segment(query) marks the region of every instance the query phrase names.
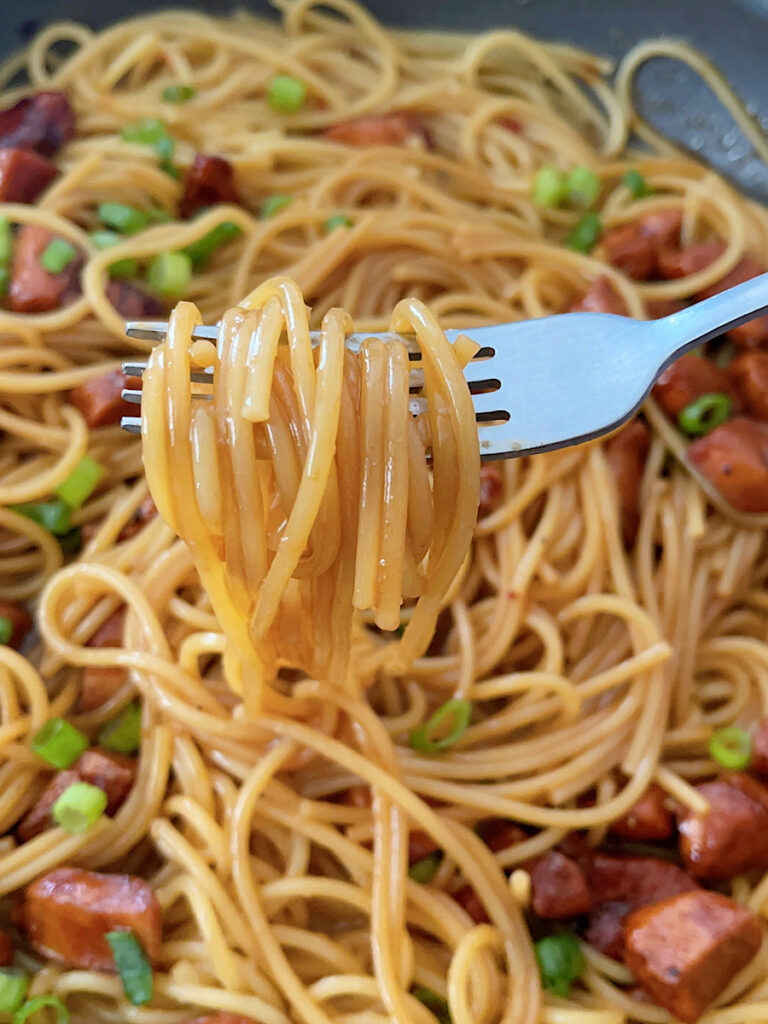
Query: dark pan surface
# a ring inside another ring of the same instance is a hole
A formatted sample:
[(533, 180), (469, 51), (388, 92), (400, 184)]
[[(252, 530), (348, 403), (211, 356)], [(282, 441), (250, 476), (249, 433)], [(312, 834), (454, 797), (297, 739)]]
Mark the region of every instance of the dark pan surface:
[[(635, 43), (648, 37), (663, 35), (685, 39), (700, 49), (723, 71), (763, 126), (768, 130), (768, 0), (367, 0), (367, 7), (388, 24), (474, 31), (495, 27), (513, 27), (547, 39), (567, 41), (618, 58)], [(681, 142), (736, 181), (745, 190), (768, 202), (768, 172), (731, 120), (700, 80), (687, 68), (665, 59), (657, 59), (643, 68), (638, 78), (637, 104), (643, 113), (666, 134)], [(161, 6), (154, 0), (31, 0), (0, 0), (0, 54), (14, 49), (44, 24), (55, 19), (75, 19), (97, 27)], [(264, 0), (194, 0), (168, 4), (225, 13), (240, 5), (263, 14), (270, 9)]]

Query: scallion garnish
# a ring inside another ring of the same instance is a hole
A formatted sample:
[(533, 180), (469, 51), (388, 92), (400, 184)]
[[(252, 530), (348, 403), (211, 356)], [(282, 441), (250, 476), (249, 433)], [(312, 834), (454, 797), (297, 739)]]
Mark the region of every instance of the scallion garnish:
[(442, 1024), (451, 1024), (451, 1018), (447, 1001), (431, 989), (424, 987), (417, 987), (413, 989), (411, 994), (417, 999), (434, 1014)]
[(88, 747), (89, 742), (86, 736), (64, 719), (58, 718), (53, 718), (48, 720), (32, 739), (31, 747), (37, 755), (57, 769), (64, 769), (70, 767)]
[(296, 113), (303, 107), (306, 97), (306, 84), (293, 76), (281, 74), (276, 76), (270, 81), (267, 92), (267, 101), (272, 109), (280, 113)]
[(73, 509), (79, 509), (91, 494), (95, 488), (104, 471), (101, 465), (90, 456), (85, 455), (66, 479), (61, 482), (55, 489), (55, 494)]
[(9, 265), (13, 256), (13, 236), (11, 224), (7, 217), (0, 217), (0, 266), (5, 267)]
[(148, 216), (143, 212), (129, 205), (113, 202), (104, 202), (98, 206), (98, 218), (109, 227), (122, 234), (127, 235), (134, 234), (143, 230), (148, 225)]
[(186, 293), (192, 277), (192, 262), (188, 254), (181, 252), (167, 252), (158, 254), (152, 258), (147, 270), (147, 284), (160, 296), (173, 300), (181, 299)]
[(53, 274), (60, 274), (76, 258), (77, 250), (74, 246), (62, 238), (54, 238), (48, 245), (40, 257), (40, 262), (44, 269)]
[(261, 219), (268, 219), (287, 207), (292, 201), (292, 196), (279, 194), (267, 197), (264, 201), (261, 208), (260, 215)]
[(534, 178), (532, 189), (532, 196), (535, 204), (544, 207), (556, 207), (563, 201), (567, 192), (566, 175), (553, 165), (545, 165), (539, 169)]
[(201, 238), (185, 247), (183, 251), (190, 257), (194, 269), (201, 269), (205, 267), (215, 251), (223, 245), (242, 234), (240, 227), (232, 222), (225, 221), (215, 227)]
[(622, 176), (622, 183), (628, 190), (635, 199), (642, 198), (650, 195), (652, 191), (645, 179), (636, 169), (631, 169)]
[(28, 518), (57, 536), (61, 536), (69, 531), (71, 523), (71, 507), (63, 501), (57, 500), (45, 502), (30, 502), (10, 506), (10, 510)]
[(81, 526), (76, 526), (58, 538), (60, 547), (63, 554), (68, 555), (72, 555), (77, 553), (82, 549), (83, 541), (83, 535)]
[[(469, 700), (456, 698), (447, 701), (434, 712), (427, 722), (412, 731), (409, 738), (409, 746), (422, 753), (435, 753), (449, 748), (459, 740), (468, 727), (472, 711), (472, 705)], [(448, 725), (448, 732), (444, 730)]]
[(14, 1014), (12, 1024), (25, 1024), (29, 1017), (44, 1009), (53, 1009), (56, 1014), (55, 1024), (70, 1024), (70, 1015), (68, 1009), (61, 999), (53, 995), (43, 995), (24, 1002)]
[[(130, 256), (109, 265), (110, 276), (117, 278), (126, 278), (135, 277), (138, 272), (138, 261)], [(90, 238), (97, 249), (102, 250), (121, 244), (125, 239), (115, 231), (107, 230), (102, 230), (91, 233)]]
[(0, 616), (0, 645), (9, 645), (13, 633), (13, 623), (7, 616)]
[(731, 398), (724, 393), (708, 393), (698, 397), (683, 408), (678, 415), (678, 423), (682, 431), (689, 436), (704, 436), (727, 421), (730, 416), (732, 405)]
[(574, 935), (568, 932), (564, 932), (546, 937), (534, 943), (535, 956), (538, 964), (543, 987), (554, 994), (564, 998), (568, 996), (572, 983), (584, 972), (585, 960), (578, 941)]
[(442, 854), (439, 850), (417, 861), (409, 867), (408, 874), (411, 879), (422, 884), (427, 884), (432, 881), (439, 867), (442, 860)]
[(122, 132), (122, 138), (126, 141), (151, 146), (162, 160), (172, 160), (175, 149), (175, 142), (168, 132), (166, 124), (161, 119), (154, 117), (149, 117), (125, 126)]
[(733, 771), (742, 771), (748, 767), (751, 759), (752, 749), (752, 740), (750, 734), (740, 727), (734, 726), (727, 726), (715, 730), (710, 738), (709, 745), (709, 751), (712, 758), (723, 768)]
[(592, 170), (585, 166), (577, 166), (569, 174), (566, 181), (567, 198), (573, 205), (589, 208), (595, 203), (600, 194), (601, 186), (600, 179)]
[(192, 99), (195, 95), (196, 91), (194, 87), (187, 85), (172, 85), (165, 88), (162, 95), (163, 100), (168, 103), (179, 104), (185, 103)]
[(11, 275), (8, 267), (0, 266), (0, 298), (4, 298), (7, 294), (10, 287)]
[(354, 225), (352, 221), (345, 213), (337, 213), (326, 220), (324, 226), (326, 232), (329, 233), (339, 227), (350, 228)]
[(568, 247), (579, 252), (590, 253), (602, 234), (602, 225), (599, 215), (593, 212), (586, 212), (581, 217), (568, 237), (566, 243)]
[(100, 788), (85, 782), (79, 781), (71, 784), (54, 803), (52, 809), (52, 816), (55, 822), (71, 834), (83, 834), (94, 825), (103, 814), (107, 805), (107, 794)]
[(138, 702), (134, 701), (124, 707), (117, 717), (107, 722), (103, 727), (99, 735), (99, 744), (111, 750), (125, 754), (132, 754), (139, 749), (141, 742), (141, 707)]
[(121, 979), (125, 995), (133, 1005), (144, 1005), (151, 1000), (153, 993), (153, 979), (152, 968), (138, 940), (130, 931), (113, 931), (106, 933), (105, 937), (112, 950), (116, 966)]
[(30, 982), (29, 976), (23, 971), (12, 968), (2, 968), (0, 972), (0, 1012), (9, 1014), (14, 1012), (24, 1003)]

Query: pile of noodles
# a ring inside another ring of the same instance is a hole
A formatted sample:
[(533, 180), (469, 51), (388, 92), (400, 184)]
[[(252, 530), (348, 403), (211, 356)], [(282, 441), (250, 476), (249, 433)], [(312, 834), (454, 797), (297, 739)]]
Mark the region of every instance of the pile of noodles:
[[(585, 946), (588, 970), (567, 1001), (542, 994), (525, 921), (525, 877), (507, 871), (581, 827), (596, 841), (654, 779), (684, 804), (700, 806), (689, 782), (712, 770), (706, 744), (713, 726), (743, 722), (768, 710), (768, 560), (761, 520), (738, 518), (709, 502), (696, 479), (667, 453), (658, 418), (643, 482), (641, 530), (631, 555), (623, 550), (614, 484), (599, 445), (506, 463), (502, 503), (476, 524), (469, 557), (444, 595), (436, 641), (409, 666), (386, 658), (404, 640), (373, 628), (371, 612), (355, 616), (348, 684), (329, 670), (310, 676), (287, 646), (265, 675), (263, 708), (241, 697), (222, 627), (184, 541), (158, 516), (127, 542), (115, 539), (147, 494), (139, 441), (111, 427), (89, 433), (66, 393), (77, 384), (117, 366), (129, 343), (104, 293), (109, 262), (181, 248), (225, 219), (244, 229), (194, 280), (188, 297), (210, 324), (274, 274), (294, 278), (311, 310), (312, 329), (342, 330), (330, 310), (343, 307), (362, 329), (386, 328), (399, 301), (423, 302), (442, 325), (464, 327), (560, 312), (605, 272), (635, 317), (650, 299), (689, 295), (733, 266), (746, 249), (768, 258), (768, 213), (640, 126), (630, 104), (633, 72), (640, 61), (664, 49), (694, 64), (730, 104), (730, 93), (697, 56), (668, 43), (631, 53), (611, 87), (606, 62), (568, 46), (542, 45), (509, 29), (475, 37), (388, 33), (346, 0), (314, 6), (293, 0), (280, 26), (240, 17), (227, 22), (181, 12), (134, 20), (98, 35), (73, 24), (53, 25), (3, 71), (3, 106), (31, 87), (66, 89), (77, 113), (78, 136), (62, 153), (63, 173), (39, 205), (3, 208), (14, 223), (43, 223), (87, 252), (82, 298), (50, 314), (0, 315), (0, 595), (37, 603), (39, 639), (27, 657), (0, 647), (0, 833), (9, 833), (33, 800), (43, 776), (28, 739), (49, 716), (64, 715), (90, 735), (138, 693), (143, 701), (144, 726), (137, 783), (120, 811), (82, 837), (51, 830), (22, 845), (0, 838), (0, 891), (7, 897), (60, 863), (142, 874), (153, 884), (163, 910), (163, 962), (150, 1008), (130, 1007), (117, 977), (47, 964), (35, 976), (31, 994), (53, 992), (65, 999), (75, 1021), (169, 1024), (208, 1010), (235, 1011), (263, 1024), (430, 1024), (435, 1018), (410, 992), (424, 986), (447, 998), (454, 1024), (610, 1024), (666, 1021), (665, 1012), (627, 996), (628, 971)], [(709, 269), (683, 282), (633, 284), (598, 259), (562, 247), (575, 214), (535, 207), (529, 197), (532, 173), (551, 159), (591, 165), (604, 183), (603, 221), (608, 228), (650, 209), (681, 207), (686, 241), (717, 232), (729, 247)], [(124, 123), (155, 115), (166, 117), (184, 166), (199, 149), (231, 160), (248, 209), (275, 193), (292, 195), (293, 203), (267, 222), (239, 207), (217, 207), (193, 222), (161, 224), (107, 252), (95, 253), (86, 233), (97, 203), (108, 200), (175, 210), (180, 188), (144, 149), (119, 140)], [(73, 520), (101, 524), (78, 559), (66, 567), (56, 539), (6, 506), (48, 496), (87, 451), (107, 469), (103, 484)], [(436, 148), (345, 149), (317, 132), (347, 117), (389, 110), (412, 112), (427, 126)], [(409, 749), (409, 731), (452, 695), (473, 701), (474, 721), (453, 749), (431, 758)], [(707, 1024), (764, 1020), (768, 1014), (768, 951), (764, 950), (729, 987)], [(128, 679), (113, 699), (89, 715), (74, 712), (85, 665), (122, 666)], [(407, 832), (413, 826), (428, 832), (446, 853), (432, 885), (421, 885), (406, 876)], [(315, 101), (297, 115), (278, 116), (263, 101), (264, 85), (276, 71), (301, 76)], [(495, 856), (475, 837), (474, 824), (495, 815), (533, 826), (531, 838)], [(122, 648), (87, 648), (93, 630), (123, 603), (129, 608)], [(469, 881), (487, 909), (491, 924), (475, 926), (449, 893)], [(732, 895), (761, 912), (768, 886), (736, 879)], [(195, 99), (169, 111), (159, 100), (165, 84), (194, 85)], [(635, 166), (656, 191), (633, 202), (620, 178)], [(371, 787), (371, 808), (346, 805), (338, 795), (359, 781)], [(626, 154), (632, 127), (655, 149)], [(326, 234), (322, 224), (339, 211), (353, 227)]]

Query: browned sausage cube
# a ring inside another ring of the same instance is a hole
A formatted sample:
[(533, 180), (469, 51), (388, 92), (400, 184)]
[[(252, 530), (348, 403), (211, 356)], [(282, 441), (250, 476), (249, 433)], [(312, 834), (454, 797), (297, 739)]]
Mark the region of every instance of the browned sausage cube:
[(186, 179), (184, 193), (180, 203), (180, 213), (183, 218), (189, 218), (202, 209), (221, 203), (239, 204), (240, 200), (236, 186), (234, 170), (230, 162), (221, 157), (197, 153)]
[(672, 812), (668, 805), (665, 791), (656, 784), (652, 784), (631, 808), (624, 817), (614, 822), (610, 827), (610, 834), (636, 840), (663, 840), (670, 837), (674, 830), (674, 821)]
[(676, 279), (690, 276), (703, 270), (721, 256), (727, 247), (721, 242), (694, 243), (682, 248), (667, 248), (659, 254), (659, 270), (662, 277), (666, 279)]
[[(47, 271), (40, 261), (50, 242), (57, 236), (45, 228), (35, 225), (26, 225), (19, 231), (14, 248), (8, 304), (14, 312), (30, 313), (45, 312), (58, 308), (79, 291), (78, 277), (82, 261), (78, 258), (73, 259), (61, 273), (54, 274)], [(0, 149), (0, 160), (4, 151)]]
[(28, 150), (22, 149), (0, 149), (0, 202), (33, 203), (58, 174), (57, 168), (48, 160)]
[(122, 279), (109, 281), (106, 291), (107, 297), (113, 307), (124, 319), (129, 320), (164, 317), (168, 311), (164, 302), (156, 296)]
[(581, 862), (586, 875), (588, 887), (595, 902), (612, 901), (626, 902), (633, 908), (662, 900), (679, 893), (699, 889), (699, 884), (674, 863), (659, 858), (642, 856), (619, 856), (596, 851), (591, 857)]
[(420, 830), (412, 830), (409, 835), (409, 845), (408, 858), (409, 866), (412, 866), (430, 855), (439, 851), (439, 847), (428, 834)]
[(490, 920), (484, 906), (471, 885), (467, 884), (452, 894), (453, 898), (467, 913), (474, 922), (478, 924), (486, 923)]
[(633, 221), (610, 230), (604, 234), (602, 241), (607, 261), (635, 280), (647, 280), (657, 275), (660, 255), (665, 249), (678, 247), (683, 214), (676, 210), (661, 210), (644, 216)]
[(532, 908), (539, 917), (546, 919), (561, 919), (589, 912), (591, 905), (591, 899), (584, 873), (576, 862), (558, 851), (550, 850), (535, 862), (531, 869)]
[(758, 351), (742, 352), (728, 367), (728, 373), (742, 398), (746, 411), (752, 416), (759, 420), (768, 421), (768, 352)]
[(125, 874), (102, 874), (74, 868), (61, 868), (44, 875), (26, 888), (19, 916), (21, 924), (32, 947), (42, 956), (81, 968), (102, 971), (115, 971), (115, 964), (112, 952), (105, 938), (108, 931), (129, 930), (137, 937), (151, 962), (159, 959), (161, 946), (161, 911), (153, 891), (143, 879)]
[(9, 108), (0, 111), (0, 146), (33, 149), (44, 156), (51, 157), (67, 142), (73, 138), (75, 133), (75, 122), (74, 113), (64, 93), (56, 91), (41, 91), (29, 97), (25, 97)]
[(518, 826), (504, 819), (487, 819), (478, 825), (477, 832), (492, 852), (500, 852), (525, 840), (529, 837), (526, 832)]
[(364, 117), (341, 122), (327, 129), (323, 133), (325, 138), (348, 145), (358, 147), (366, 147), (379, 145), (402, 146), (413, 133), (412, 119), (401, 113), (392, 113), (384, 115)]
[[(99, 707), (114, 695), (126, 680), (126, 673), (123, 668), (111, 666), (86, 666), (83, 671), (78, 709), (83, 712), (91, 711)], [(125, 615), (124, 609), (120, 609), (107, 619), (96, 631), (88, 642), (87, 646), (97, 648), (122, 646)]]
[(727, 373), (717, 367), (711, 360), (688, 353), (679, 358), (664, 370), (653, 389), (653, 395), (669, 418), (675, 420), (680, 412), (693, 401), (705, 394), (716, 393), (725, 393), (732, 401), (735, 413), (740, 407), (738, 392), (732, 380)]
[(24, 605), (19, 602), (0, 599), (0, 618), (5, 618), (9, 620), (11, 625), (11, 634), (8, 646), (18, 650), (32, 627), (32, 618)]
[(756, 731), (753, 737), (752, 750), (752, 755), (750, 765), (751, 771), (760, 778), (768, 779), (768, 717), (763, 717), (759, 723)]
[[(753, 257), (747, 253), (732, 270), (716, 283), (701, 291), (698, 297), (703, 299), (721, 292), (760, 275), (767, 269)], [(738, 345), (750, 348), (768, 343), (768, 314), (729, 330), (726, 334)]]
[(743, 418), (736, 418), (716, 428), (707, 435), (694, 441), (687, 450), (688, 458), (714, 486), (733, 508), (742, 512), (759, 513), (768, 512), (768, 424)]
[(500, 469), (495, 464), (485, 464), (481, 466), (479, 507), (478, 511), (480, 516), (486, 516), (497, 508), (503, 496), (503, 477)]
[(761, 946), (761, 930), (755, 914), (716, 892), (699, 891), (680, 895), (633, 912), (625, 922), (625, 959), (636, 980), (656, 1002), (686, 1024), (693, 1024), (725, 988), (732, 977), (752, 959)]
[(711, 804), (707, 812), (699, 813), (687, 810), (679, 822), (680, 851), (689, 872), (694, 876), (716, 880), (725, 880), (751, 870), (768, 871), (768, 789), (755, 779), (743, 773), (733, 773), (695, 787)]
[(649, 319), (653, 320), (662, 318), (673, 314), (679, 312), (686, 307), (685, 303), (676, 299), (656, 299), (654, 300), (646, 300), (646, 310)]
[(13, 957), (14, 953), (13, 946), (13, 940), (10, 932), (5, 929), (0, 929), (0, 966), (10, 966), (13, 962)]
[(118, 424), (123, 415), (135, 415), (135, 407), (124, 401), (121, 396), (123, 389), (141, 388), (140, 378), (126, 376), (119, 370), (113, 370), (106, 374), (85, 381), (70, 392), (69, 400), (82, 414), (89, 428)]
[(618, 492), (624, 543), (630, 548), (634, 543), (640, 520), (640, 488), (646, 460), (650, 446), (650, 433), (642, 421), (635, 419), (623, 428), (606, 443), (605, 450), (606, 458), (614, 476)]
[(56, 800), (74, 783), (79, 781), (86, 782), (103, 790), (108, 798), (106, 813), (111, 816), (118, 810), (127, 796), (134, 782), (136, 766), (134, 759), (98, 750), (86, 750), (71, 768), (56, 773), (36, 803), (19, 825), (17, 833), (21, 841), (26, 841), (53, 825), (51, 813)]
[(607, 956), (619, 961), (623, 960), (624, 954), (624, 921), (632, 908), (628, 903), (617, 901), (608, 901), (597, 904), (590, 913), (588, 926), (585, 935), (587, 942), (600, 952)]
[(619, 315), (626, 315), (626, 306), (615, 290), (609, 278), (605, 275), (601, 275), (592, 282), (583, 296), (569, 308), (569, 312), (588, 312), (607, 313)]

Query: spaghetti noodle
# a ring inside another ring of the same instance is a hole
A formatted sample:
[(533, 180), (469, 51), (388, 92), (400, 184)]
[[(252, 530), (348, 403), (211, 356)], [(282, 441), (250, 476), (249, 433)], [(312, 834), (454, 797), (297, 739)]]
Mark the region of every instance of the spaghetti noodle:
[[(625, 549), (617, 487), (601, 444), (503, 464), (469, 539), (478, 473), (452, 357), (436, 324), (464, 328), (562, 312), (602, 274), (632, 317), (647, 317), (655, 300), (688, 299), (734, 268), (745, 253), (768, 255), (768, 213), (639, 123), (630, 103), (633, 71), (659, 48), (630, 53), (612, 87), (608, 62), (566, 45), (544, 45), (510, 30), (473, 37), (386, 31), (349, 0), (284, 3), (282, 24), (177, 12), (135, 19), (98, 34), (76, 24), (52, 25), (2, 70), (3, 107), (39, 89), (66, 92), (77, 130), (56, 158), (59, 175), (35, 204), (3, 203), (0, 212), (15, 229), (32, 224), (71, 244), (82, 264), (74, 294), (47, 311), (0, 310), (0, 598), (32, 604), (38, 626), (21, 653), (0, 645), (0, 892), (9, 899), (62, 865), (146, 880), (163, 921), (151, 1003), (132, 1006), (115, 971), (38, 956), (15, 932), (16, 964), (32, 975), (27, 998), (49, 994), (63, 1001), (73, 1020), (165, 1024), (222, 1012), (269, 1024), (429, 1024), (446, 1002), (453, 1024), (655, 1024), (669, 1018), (658, 1005), (635, 998), (628, 966), (581, 941), (586, 964), (566, 998), (543, 989), (527, 923), (533, 863), (578, 829), (595, 848), (654, 783), (684, 811), (708, 808), (696, 784), (717, 770), (708, 747), (714, 728), (752, 725), (768, 708), (765, 520), (736, 514), (692, 477), (684, 449), (652, 404), (636, 540)], [(112, 424), (90, 429), (69, 393), (116, 371), (129, 349), (123, 319), (110, 298), (110, 269), (128, 260), (138, 281), (156, 257), (185, 252), (226, 223), (228, 240), (194, 271), (145, 382), (145, 447)], [(649, 214), (680, 211), (683, 243), (718, 236), (726, 245), (709, 267), (674, 281), (633, 281), (601, 256), (564, 246), (581, 211), (531, 201), (532, 178), (545, 164), (588, 166), (598, 179), (604, 231)], [(79, 834), (48, 825), (24, 841), (19, 830), (53, 775), (31, 746), (45, 722), (61, 717), (94, 742), (140, 704), (141, 726), (134, 781), (122, 805)], [(447, 419), (425, 431), (403, 414), (407, 368), (402, 349), (371, 346), (358, 358), (344, 353), (342, 308), (363, 332), (411, 323), (423, 348), (429, 404)], [(84, 545), (74, 556), (19, 504), (48, 501), (88, 455), (102, 470), (96, 487), (67, 520)], [(716, 999), (707, 1024), (768, 1019), (768, 952), (764, 945)], [(213, 203), (192, 220), (176, 216), (196, 151), (224, 156), (234, 170), (240, 202)], [(341, 122), (395, 115), (396, 140), (362, 149), (332, 137)], [(472, 715), (447, 748), (438, 726), (425, 750), (409, 742), (450, 699)], [(346, 481), (365, 434), (380, 489), (391, 472), (392, 501), (361, 499), (360, 480)], [(94, 239), (110, 202), (142, 213), (142, 228), (101, 249)], [(768, 883), (760, 871), (719, 884), (737, 902), (762, 915)], [(306, 102), (292, 113), (270, 106), (268, 88), (278, 74), (304, 83)], [(417, 833), (431, 842), (434, 872), (426, 883), (408, 875), (409, 843)], [(210, 324), (226, 314), (219, 351), (188, 345), (196, 314)], [(495, 851), (476, 833), (490, 818), (513, 822), (523, 835)], [(215, 366), (212, 402), (188, 399), (190, 363)], [(151, 143), (123, 138), (125, 128), (155, 117), (165, 126)], [(650, 194), (635, 199), (622, 179), (629, 169), (642, 175)], [(306, 323), (323, 333), (323, 360), (310, 359)], [(246, 361), (270, 369), (241, 392)], [(294, 348), (269, 366), (284, 325)], [(698, 62), (682, 44), (664, 44), (666, 54)], [(166, 102), (165, 90), (182, 86), (187, 102)], [(146, 515), (149, 482), (162, 516)], [(472, 921), (467, 886), (487, 921)], [(712, 76), (722, 99), (740, 111), (728, 88)], [(242, 346), (256, 326), (258, 355)], [(432, 444), (434, 485), (422, 457)], [(628, 143), (634, 129), (650, 150)], [(95, 679), (100, 699), (83, 701)]]

